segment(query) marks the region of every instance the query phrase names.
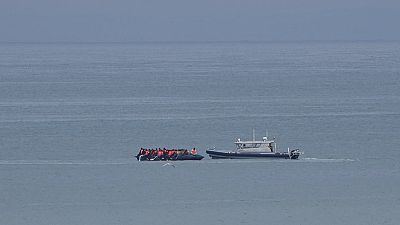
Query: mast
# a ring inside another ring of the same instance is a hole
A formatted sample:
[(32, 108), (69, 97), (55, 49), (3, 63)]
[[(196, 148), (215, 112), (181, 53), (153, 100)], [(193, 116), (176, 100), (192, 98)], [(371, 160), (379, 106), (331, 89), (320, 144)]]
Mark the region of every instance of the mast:
[(253, 127), (253, 143), (255, 140), (255, 129)]

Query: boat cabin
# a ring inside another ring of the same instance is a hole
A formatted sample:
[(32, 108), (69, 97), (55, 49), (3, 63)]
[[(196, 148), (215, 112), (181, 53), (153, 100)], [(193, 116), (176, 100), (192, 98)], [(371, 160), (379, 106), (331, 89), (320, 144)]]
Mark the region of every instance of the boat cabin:
[(275, 152), (276, 146), (276, 144), (274, 140), (268, 140), (267, 137), (263, 137), (263, 140), (261, 141), (254, 141), (256, 140), (250, 141), (244, 141), (240, 140), (240, 137), (235, 143), (237, 151), (254, 151), (271, 152)]

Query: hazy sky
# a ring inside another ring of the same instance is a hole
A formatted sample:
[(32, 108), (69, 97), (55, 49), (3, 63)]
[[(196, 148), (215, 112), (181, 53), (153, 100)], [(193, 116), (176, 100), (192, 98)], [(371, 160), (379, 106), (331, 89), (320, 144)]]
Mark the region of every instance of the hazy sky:
[(400, 40), (400, 0), (107, 0), (0, 0), (0, 41), (4, 42), (37, 41), (71, 41), (75, 42), (86, 41), (221, 41), (316, 40)]

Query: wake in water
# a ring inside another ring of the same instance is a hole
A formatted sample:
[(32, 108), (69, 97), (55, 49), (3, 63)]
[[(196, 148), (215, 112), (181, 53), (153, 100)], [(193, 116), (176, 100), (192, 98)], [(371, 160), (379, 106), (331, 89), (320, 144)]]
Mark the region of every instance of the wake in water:
[(296, 160), (278, 159), (214, 159), (202, 160), (204, 161), (198, 163), (202, 163), (223, 164), (230, 163), (290, 163), (303, 162), (301, 163), (308, 162), (351, 162), (360, 161), (359, 159), (339, 158), (301, 158)]
[[(125, 165), (135, 163), (137, 162), (130, 158), (128, 159), (102, 160), (0, 160), (0, 165)], [(192, 163), (201, 164), (224, 164), (233, 163), (233, 164), (240, 163), (285, 163), (308, 162), (351, 162), (360, 161), (359, 159), (337, 158), (300, 158), (302, 159), (294, 160), (268, 159), (211, 159), (195, 162), (192, 161), (188, 162), (179, 162), (179, 164), (194, 164)]]
[(132, 159), (123, 159), (117, 160), (119, 159), (115, 160), (0, 160), (0, 165), (123, 165), (127, 164), (132, 163)]
[(317, 162), (350, 162), (359, 161), (359, 159), (350, 159), (342, 158), (344, 159), (336, 158), (328, 158), (324, 159), (320, 158), (304, 158), (300, 159), (300, 161)]

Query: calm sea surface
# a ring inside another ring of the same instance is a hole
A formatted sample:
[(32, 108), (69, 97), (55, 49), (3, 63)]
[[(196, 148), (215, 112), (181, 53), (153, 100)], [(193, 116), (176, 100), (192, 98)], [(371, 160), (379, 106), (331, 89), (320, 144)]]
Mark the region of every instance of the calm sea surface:
[[(400, 224), (400, 53), (400, 42), (294, 42), (290, 43), (158, 43), (136, 44), (0, 44), (0, 224), (97, 224), (161, 224), (165, 225), (210, 224), (319, 224)], [(140, 147), (198, 148), (201, 155), (207, 148), (232, 149), (235, 138), (250, 139), (254, 127), (258, 139), (264, 136), (267, 128), (271, 137), (275, 136), (280, 150), (299, 147), (304, 153), (299, 160), (212, 160), (207, 157), (199, 162), (174, 162), (175, 167), (165, 166), (163, 162), (137, 162), (134, 156)]]

